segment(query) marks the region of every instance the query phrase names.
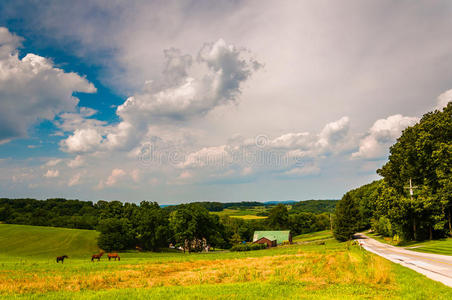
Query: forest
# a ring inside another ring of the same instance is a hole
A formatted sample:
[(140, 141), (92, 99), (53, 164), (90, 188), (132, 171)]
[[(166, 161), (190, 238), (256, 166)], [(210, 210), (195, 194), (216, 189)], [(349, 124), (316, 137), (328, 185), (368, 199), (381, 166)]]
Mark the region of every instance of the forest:
[(347, 192), (336, 206), (334, 228), (334, 233), (337, 239), (342, 240), (350, 239), (355, 232), (369, 228), (385, 236), (392, 237), (396, 240), (420, 240), (440, 238), (451, 235), (452, 231), (451, 217), (452, 213), (452, 101), (441, 111), (437, 110), (425, 114), (418, 123), (405, 129), (394, 145), (390, 147), (389, 159), (377, 172), (382, 179)]
[[(38, 200), (34, 199), (11, 199), (1, 198), (0, 203), (0, 222), (12, 224), (17, 224), (85, 229), (94, 229), (100, 232), (98, 243), (101, 248), (109, 251), (129, 249), (158, 250), (172, 244), (176, 246), (184, 246), (187, 241), (199, 241), (205, 239), (206, 244), (216, 248), (229, 248), (243, 241), (251, 241), (254, 230), (291, 230), (293, 235), (323, 230), (330, 228), (330, 214), (316, 208), (317, 213), (305, 211), (300, 207), (288, 210), (288, 206), (281, 204), (271, 206), (265, 219), (249, 220), (216, 215), (210, 212), (233, 207), (241, 208), (252, 207), (256, 202), (242, 202), (227, 204), (216, 202), (199, 202), (161, 207), (155, 202), (143, 201), (139, 204), (116, 201), (106, 201), (100, 200), (95, 203), (88, 201), (57, 199)], [(199, 251), (199, 244), (190, 250)]]

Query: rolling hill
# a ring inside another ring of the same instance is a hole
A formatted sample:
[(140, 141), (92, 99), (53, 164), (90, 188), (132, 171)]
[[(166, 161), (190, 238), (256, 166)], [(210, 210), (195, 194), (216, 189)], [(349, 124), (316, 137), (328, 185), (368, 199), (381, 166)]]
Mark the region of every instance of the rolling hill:
[(68, 229), (64, 228), (46, 227), (22, 225), (0, 224), (0, 256), (4, 255), (22, 257), (53, 257), (61, 255), (67, 255), (70, 257), (85, 257), (99, 251), (97, 244), (97, 237), (99, 233), (93, 230)]

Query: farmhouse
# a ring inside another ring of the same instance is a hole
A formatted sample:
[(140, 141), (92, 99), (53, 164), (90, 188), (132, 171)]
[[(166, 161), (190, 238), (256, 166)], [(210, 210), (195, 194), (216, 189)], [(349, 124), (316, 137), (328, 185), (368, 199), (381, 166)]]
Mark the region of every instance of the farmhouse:
[(253, 239), (253, 243), (265, 244), (269, 247), (273, 247), (277, 245), (281, 244), (286, 241), (287, 241), (292, 244), (292, 237), (290, 231), (255, 231), (254, 234)]

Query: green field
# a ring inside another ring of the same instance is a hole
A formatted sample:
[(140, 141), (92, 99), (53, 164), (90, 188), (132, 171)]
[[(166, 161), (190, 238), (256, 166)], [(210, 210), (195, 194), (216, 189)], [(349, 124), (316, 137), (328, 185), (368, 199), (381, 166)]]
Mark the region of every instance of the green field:
[(382, 242), (387, 243), (393, 245), (400, 246), (410, 250), (421, 252), (448, 255), (452, 255), (452, 238), (448, 238), (437, 240), (426, 241), (418, 242), (414, 241), (398, 243), (393, 242), (391, 238), (381, 236), (377, 234), (373, 233), (365, 233), (370, 237), (374, 238)]
[(85, 257), (99, 251), (96, 240), (99, 232), (91, 230), (86, 230), (46, 227), (20, 225), (0, 224), (0, 257), (5, 256), (29, 257), (38, 258), (49, 258), (63, 255), (67, 255), (73, 258), (78, 258)]
[(331, 231), (330, 230), (326, 230), (324, 231), (320, 231), (311, 233), (303, 234), (293, 237), (293, 242), (306, 242), (317, 241), (321, 240), (332, 239), (333, 237), (333, 235)]
[(244, 208), (229, 208), (219, 212), (210, 212), (212, 213), (221, 216), (227, 216), (235, 218), (239, 218), (248, 220), (255, 219), (265, 219), (268, 217), (264, 216), (259, 216), (256, 214), (270, 211), (268, 210), (270, 209), (263, 206), (256, 206), (258, 207)]
[[(328, 231), (297, 237), (306, 243), (248, 252), (218, 252), (199, 254), (185, 254), (177, 252), (145, 253), (132, 252), (120, 253), (121, 261), (109, 261), (104, 258), (99, 262), (90, 262), (90, 255), (95, 248), (96, 233), (91, 231), (12, 225), (0, 225), (1, 250), (0, 261), (0, 297), (6, 299), (193, 299), (262, 299), (270, 297), (280, 299), (360, 299), (364, 298), (417, 299), (452, 299), (452, 289), (405, 268), (374, 255), (348, 243), (339, 243), (331, 239)], [(62, 265), (54, 262), (54, 255), (62, 251), (72, 251), (72, 257)], [(324, 245), (318, 245), (317, 240), (327, 238)], [(36, 249), (48, 249), (43, 252)]]

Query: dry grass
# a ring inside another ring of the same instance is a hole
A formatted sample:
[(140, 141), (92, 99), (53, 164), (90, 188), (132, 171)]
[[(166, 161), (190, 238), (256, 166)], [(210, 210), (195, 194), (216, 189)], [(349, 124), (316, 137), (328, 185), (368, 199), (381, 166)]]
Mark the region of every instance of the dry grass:
[(323, 254), (310, 252), (304, 253), (300, 251), (293, 254), (227, 259), (187, 261), (162, 263), (158, 262), (147, 262), (131, 264), (119, 264), (111, 269), (97, 269), (87, 272), (56, 270), (49, 272), (36, 273), (18, 270), (14, 272), (8, 271), (0, 271), (0, 294), (5, 295), (29, 293), (43, 293), (55, 291), (71, 291), (134, 288), (145, 288), (165, 286), (187, 286), (203, 284), (218, 284), (252, 282), (289, 282), (306, 283), (307, 288), (313, 290), (320, 289), (330, 284), (358, 283), (373, 286), (383, 285), (387, 288), (391, 288), (393, 281), (390, 263), (379, 257), (356, 251), (341, 251)]

